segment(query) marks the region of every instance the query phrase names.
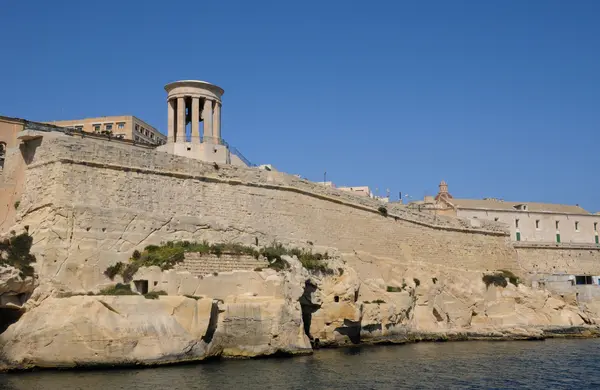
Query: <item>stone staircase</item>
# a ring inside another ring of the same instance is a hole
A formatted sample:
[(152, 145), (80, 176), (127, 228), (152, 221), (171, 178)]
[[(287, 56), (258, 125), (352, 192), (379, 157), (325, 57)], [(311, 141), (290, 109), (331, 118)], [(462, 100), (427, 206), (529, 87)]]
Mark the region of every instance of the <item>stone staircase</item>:
[(252, 256), (244, 255), (223, 254), (219, 257), (212, 254), (186, 253), (184, 261), (178, 264), (173, 268), (177, 271), (187, 271), (196, 276), (211, 274), (215, 272), (225, 272), (237, 270), (253, 270), (257, 268), (265, 268), (269, 265), (266, 259), (257, 259)]

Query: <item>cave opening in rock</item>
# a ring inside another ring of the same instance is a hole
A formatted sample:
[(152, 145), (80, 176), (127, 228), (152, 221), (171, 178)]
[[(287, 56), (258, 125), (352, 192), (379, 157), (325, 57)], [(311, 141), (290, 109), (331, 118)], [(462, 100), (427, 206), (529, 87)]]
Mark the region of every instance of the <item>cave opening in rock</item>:
[(148, 292), (148, 280), (135, 280), (134, 283), (135, 288), (138, 293), (143, 294), (147, 294)]
[(23, 313), (23, 311), (18, 309), (0, 308), (0, 334), (4, 332), (9, 326), (15, 323), (19, 320)]
[(305, 282), (305, 286), (303, 294), (300, 298), (299, 301), (301, 305), (303, 324), (305, 333), (312, 342), (313, 336), (311, 335), (310, 330), (312, 319), (312, 314), (320, 309), (321, 305), (312, 302), (312, 294), (317, 291), (317, 286), (313, 284), (308, 280)]

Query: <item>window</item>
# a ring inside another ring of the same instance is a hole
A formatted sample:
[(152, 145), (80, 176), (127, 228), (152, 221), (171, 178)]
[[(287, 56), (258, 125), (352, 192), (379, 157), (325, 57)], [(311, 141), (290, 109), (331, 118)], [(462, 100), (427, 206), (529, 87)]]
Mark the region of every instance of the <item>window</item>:
[(144, 131), (145, 136), (149, 136), (149, 132), (146, 128)]
[(519, 228), (519, 219), (515, 219), (515, 227), (518, 228)]
[(135, 130), (138, 131), (139, 131), (139, 125), (137, 124), (135, 124)]
[(575, 231), (579, 232), (577, 231), (579, 231), (579, 222), (577, 221), (575, 221)]
[(124, 129), (125, 125), (125, 123), (121, 122), (122, 123), (117, 123), (117, 128), (120, 129)]
[(83, 131), (83, 125), (77, 125), (79, 126), (75, 126), (75, 129), (79, 131)]
[(597, 231), (597, 222), (594, 222), (594, 231)]
[(557, 231), (559, 228), (559, 221), (557, 221), (555, 223)]
[(540, 220), (537, 220), (536, 219), (535, 224), (536, 229), (540, 229)]
[(155, 137), (153, 132), (152, 134), (151, 132), (150, 137), (150, 138), (154, 140)]
[(584, 276), (575, 276), (577, 286), (578, 285), (593, 284), (592, 276), (586, 275), (582, 275)]
[(111, 123), (107, 124), (105, 124), (105, 130), (110, 131), (112, 131), (113, 127), (113, 124)]
[(520, 232), (516, 232), (516, 241), (521, 241), (521, 234)]
[(93, 124), (93, 130), (96, 132), (100, 131), (101, 126), (99, 125), (101, 124)]
[(556, 235), (556, 242), (559, 243), (561, 242), (560, 238), (560, 234), (558, 232)]

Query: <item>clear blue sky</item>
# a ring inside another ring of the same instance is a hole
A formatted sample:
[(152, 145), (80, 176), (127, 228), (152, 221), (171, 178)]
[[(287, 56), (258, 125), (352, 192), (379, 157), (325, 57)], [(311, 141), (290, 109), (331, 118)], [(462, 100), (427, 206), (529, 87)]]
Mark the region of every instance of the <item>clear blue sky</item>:
[(368, 185), (383, 194), (388, 187), (395, 198), (400, 190), (416, 198), (436, 193), (439, 180), (446, 180), (454, 196), (477, 198), (489, 196), (513, 200), (579, 204), (591, 211), (600, 211), (599, 141), (600, 119), (600, 1), (475, 1), (315, 1), (206, 0), (184, 1), (92, 1), (0, 0), (0, 114), (42, 121), (108, 115), (133, 114), (166, 132), (165, 84), (179, 79), (202, 79), (224, 87), (223, 137), (255, 163), (270, 163), (281, 170), (321, 181), (324, 173), (338, 185)]

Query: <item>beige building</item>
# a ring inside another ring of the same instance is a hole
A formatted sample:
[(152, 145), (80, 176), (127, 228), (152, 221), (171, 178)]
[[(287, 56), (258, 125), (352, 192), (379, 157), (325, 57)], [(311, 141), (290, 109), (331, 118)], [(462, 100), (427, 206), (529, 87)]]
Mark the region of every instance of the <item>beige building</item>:
[(418, 209), (433, 211), (440, 214), (453, 215), (469, 219), (476, 226), (479, 219), (491, 220), (504, 223), (509, 226), (512, 240), (527, 243), (599, 244), (600, 215), (591, 213), (577, 205), (566, 205), (531, 202), (512, 202), (494, 198), (474, 199), (456, 199), (449, 193), (447, 184), (443, 181), (439, 184), (439, 193), (434, 197), (427, 197), (422, 201), (414, 202), (409, 205)]
[(368, 186), (358, 186), (354, 187), (338, 187), (336, 188), (342, 191), (346, 191), (354, 193), (354, 194), (367, 197), (372, 198), (374, 197)]
[(73, 128), (87, 132), (107, 134), (111, 134), (116, 137), (156, 145), (162, 145), (167, 143), (167, 137), (160, 132), (155, 128), (137, 117), (129, 115), (130, 116), (110, 116), (80, 119), (74, 120), (66, 120), (46, 122), (57, 126)]

